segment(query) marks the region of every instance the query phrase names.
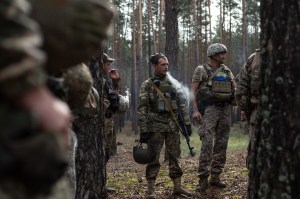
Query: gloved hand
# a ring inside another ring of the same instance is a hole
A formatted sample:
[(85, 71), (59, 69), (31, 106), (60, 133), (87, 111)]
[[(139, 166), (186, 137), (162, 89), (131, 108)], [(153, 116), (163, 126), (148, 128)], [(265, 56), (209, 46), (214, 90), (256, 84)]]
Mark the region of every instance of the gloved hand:
[(149, 132), (143, 132), (141, 133), (140, 134), (140, 142), (143, 143), (147, 143), (148, 141), (148, 139), (149, 141), (151, 137), (151, 133)]
[(192, 130), (191, 125), (186, 125), (187, 132), (188, 136), (191, 136), (192, 132)]

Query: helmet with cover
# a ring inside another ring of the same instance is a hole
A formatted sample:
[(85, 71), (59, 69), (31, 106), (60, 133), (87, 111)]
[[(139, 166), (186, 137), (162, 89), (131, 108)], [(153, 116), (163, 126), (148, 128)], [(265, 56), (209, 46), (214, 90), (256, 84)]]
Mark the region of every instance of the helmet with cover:
[(219, 43), (215, 43), (213, 44), (212, 44), (208, 47), (207, 52), (207, 56), (210, 57), (211, 57), (219, 53), (226, 52), (227, 52), (227, 47), (223, 44)]

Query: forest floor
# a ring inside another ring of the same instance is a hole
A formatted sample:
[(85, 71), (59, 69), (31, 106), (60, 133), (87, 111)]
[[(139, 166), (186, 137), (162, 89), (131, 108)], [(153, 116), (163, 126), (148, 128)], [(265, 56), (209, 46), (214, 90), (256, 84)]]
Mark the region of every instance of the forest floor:
[[(240, 136), (240, 133), (234, 132), (231, 129), (231, 137), (229, 143), (227, 154), (227, 161), (221, 177), (227, 185), (227, 187), (223, 189), (209, 188), (206, 195), (195, 192), (196, 187), (198, 183), (198, 176), (197, 171), (199, 158), (199, 154), (201, 145), (199, 137), (195, 132), (191, 138), (191, 143), (196, 153), (196, 157), (191, 157), (188, 153), (185, 140), (182, 140), (182, 153), (180, 161), (183, 170), (182, 183), (183, 188), (195, 194), (195, 196), (191, 198), (208, 199), (241, 199), (246, 198), (247, 180), (248, 171), (245, 165), (246, 149), (248, 140), (246, 135)], [(107, 185), (116, 188), (116, 193), (109, 193), (109, 199), (136, 199), (145, 198), (145, 195), (147, 187), (147, 182), (145, 178), (145, 165), (140, 165), (134, 162), (132, 155), (132, 151), (133, 147), (136, 143), (137, 137), (125, 127), (121, 132), (117, 134), (117, 142), (118, 144), (117, 155), (111, 157), (108, 163), (107, 168), (108, 181)], [(163, 150), (161, 154), (161, 168), (155, 184), (155, 191), (157, 198), (161, 199), (178, 198), (186, 198), (184, 197), (172, 196), (173, 184), (168, 175), (168, 164), (163, 162), (164, 156)]]

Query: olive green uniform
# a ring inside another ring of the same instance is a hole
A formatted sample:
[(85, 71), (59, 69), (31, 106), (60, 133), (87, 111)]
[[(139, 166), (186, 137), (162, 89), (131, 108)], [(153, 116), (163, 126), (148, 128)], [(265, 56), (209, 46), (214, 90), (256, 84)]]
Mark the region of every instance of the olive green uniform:
[[(181, 151), (180, 148), (180, 136), (178, 127), (174, 121), (170, 112), (163, 100), (155, 90), (148, 78), (141, 86), (139, 96), (138, 117), (140, 132), (151, 132), (151, 139), (147, 142), (149, 146), (155, 154), (156, 158), (154, 162), (147, 165), (146, 172), (146, 176), (147, 180), (155, 180), (160, 169), (159, 156), (161, 150), (164, 143), (165, 142), (167, 152), (169, 156), (169, 175), (171, 179), (180, 178), (183, 173), (179, 163), (179, 159)], [(178, 81), (168, 76), (161, 76), (155, 75), (155, 77), (150, 79), (155, 82), (159, 81), (159, 88), (166, 97), (170, 104), (177, 120), (178, 111), (181, 111), (183, 116), (185, 125), (191, 125), (188, 110), (188, 103), (184, 94)]]

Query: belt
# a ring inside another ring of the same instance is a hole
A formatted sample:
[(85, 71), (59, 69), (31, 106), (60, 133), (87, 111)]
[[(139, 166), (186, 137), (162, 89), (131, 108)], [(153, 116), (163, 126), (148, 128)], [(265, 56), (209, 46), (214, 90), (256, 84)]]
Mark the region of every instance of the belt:
[(224, 108), (225, 108), (229, 105), (228, 104), (227, 102), (218, 102), (214, 104), (215, 107)]
[(228, 104), (227, 102), (207, 102), (206, 101), (205, 106), (214, 106), (220, 108), (225, 108), (229, 105)]

